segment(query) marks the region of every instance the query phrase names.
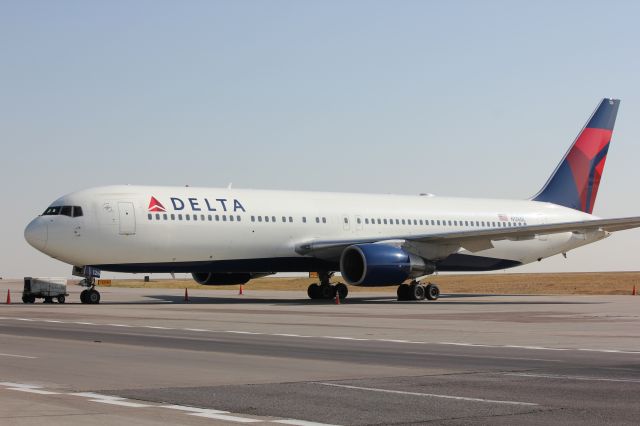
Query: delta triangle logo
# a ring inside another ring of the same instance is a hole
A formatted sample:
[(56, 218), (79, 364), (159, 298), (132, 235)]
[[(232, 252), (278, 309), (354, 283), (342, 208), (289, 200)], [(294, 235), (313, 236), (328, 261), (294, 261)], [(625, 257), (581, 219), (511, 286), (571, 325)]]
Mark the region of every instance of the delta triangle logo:
[(156, 198), (152, 196), (150, 200), (149, 206), (148, 209), (149, 212), (166, 212), (166, 210), (162, 204)]

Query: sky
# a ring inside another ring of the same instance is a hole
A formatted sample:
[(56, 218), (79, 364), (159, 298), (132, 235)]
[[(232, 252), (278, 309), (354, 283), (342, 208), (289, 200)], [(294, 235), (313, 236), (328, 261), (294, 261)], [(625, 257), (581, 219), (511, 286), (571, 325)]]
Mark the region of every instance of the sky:
[[(326, 191), (413, 194), (428, 192), (436, 195), (525, 199), (538, 192), (602, 97), (617, 97), (622, 101), (594, 213), (600, 217), (640, 216), (640, 202), (635, 184), (640, 181), (640, 119), (640, 25), (640, 3), (629, 1), (278, 1), (69, 1), (1, 0), (0, 5), (0, 133), (2, 156), (0, 185), (3, 207), (0, 224), (0, 277), (69, 276), (70, 267), (34, 250), (23, 239), (24, 226), (60, 195), (87, 187), (109, 184), (137, 184), (209, 186)], [(617, 233), (606, 240), (511, 272), (638, 270), (639, 230)]]

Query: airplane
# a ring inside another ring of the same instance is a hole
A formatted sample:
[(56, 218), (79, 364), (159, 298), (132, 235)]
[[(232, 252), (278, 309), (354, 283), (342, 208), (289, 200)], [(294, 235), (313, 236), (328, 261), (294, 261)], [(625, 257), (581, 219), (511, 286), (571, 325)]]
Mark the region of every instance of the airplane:
[(640, 217), (602, 219), (592, 215), (620, 101), (605, 98), (599, 104), (542, 189), (530, 199), (518, 200), (451, 198), (422, 194), (414, 196), (213, 188), (140, 186), (106, 186), (82, 190), (60, 197), (26, 227), (24, 237), (30, 245), (51, 257), (70, 264), (83, 275), (88, 288), (81, 293), (82, 303), (99, 303), (100, 295), (95, 288), (95, 279), (100, 270), (127, 273), (190, 273), (196, 282), (203, 285), (241, 285), (252, 279), (280, 272), (315, 272), (319, 282), (310, 285), (307, 292), (310, 299), (347, 298), (348, 288), (344, 283), (330, 284), (331, 276), (339, 271), (346, 284), (358, 286), (397, 286), (398, 300), (436, 300), (441, 292), (436, 284), (424, 284), (421, 280), (433, 273), (443, 271), (489, 271), (510, 268), (541, 260), (606, 238), (613, 232), (640, 227)]

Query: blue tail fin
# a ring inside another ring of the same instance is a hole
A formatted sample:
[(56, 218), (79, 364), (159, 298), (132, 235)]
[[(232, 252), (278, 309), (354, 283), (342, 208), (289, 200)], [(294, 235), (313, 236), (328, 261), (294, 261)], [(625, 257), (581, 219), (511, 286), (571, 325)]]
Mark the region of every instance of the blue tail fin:
[(535, 201), (548, 202), (564, 206), (585, 212), (592, 213), (604, 167), (620, 101), (616, 99), (603, 99), (543, 188), (533, 199)]

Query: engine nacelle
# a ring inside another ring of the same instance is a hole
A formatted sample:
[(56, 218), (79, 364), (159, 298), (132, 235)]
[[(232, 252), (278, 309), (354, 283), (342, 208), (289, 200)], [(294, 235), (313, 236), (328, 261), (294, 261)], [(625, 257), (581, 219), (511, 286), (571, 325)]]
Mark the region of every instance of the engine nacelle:
[(408, 253), (401, 248), (385, 244), (375, 244), (371, 243), (348, 246), (343, 252), (340, 261), (340, 269), (343, 278), (351, 285), (372, 286), (399, 285), (407, 279), (429, 274), (434, 272), (434, 266), (424, 261), (421, 257)]
[(244, 284), (252, 278), (252, 275), (248, 273), (215, 273), (200, 272), (196, 273), (192, 273), (193, 280), (202, 285), (227, 285)]

